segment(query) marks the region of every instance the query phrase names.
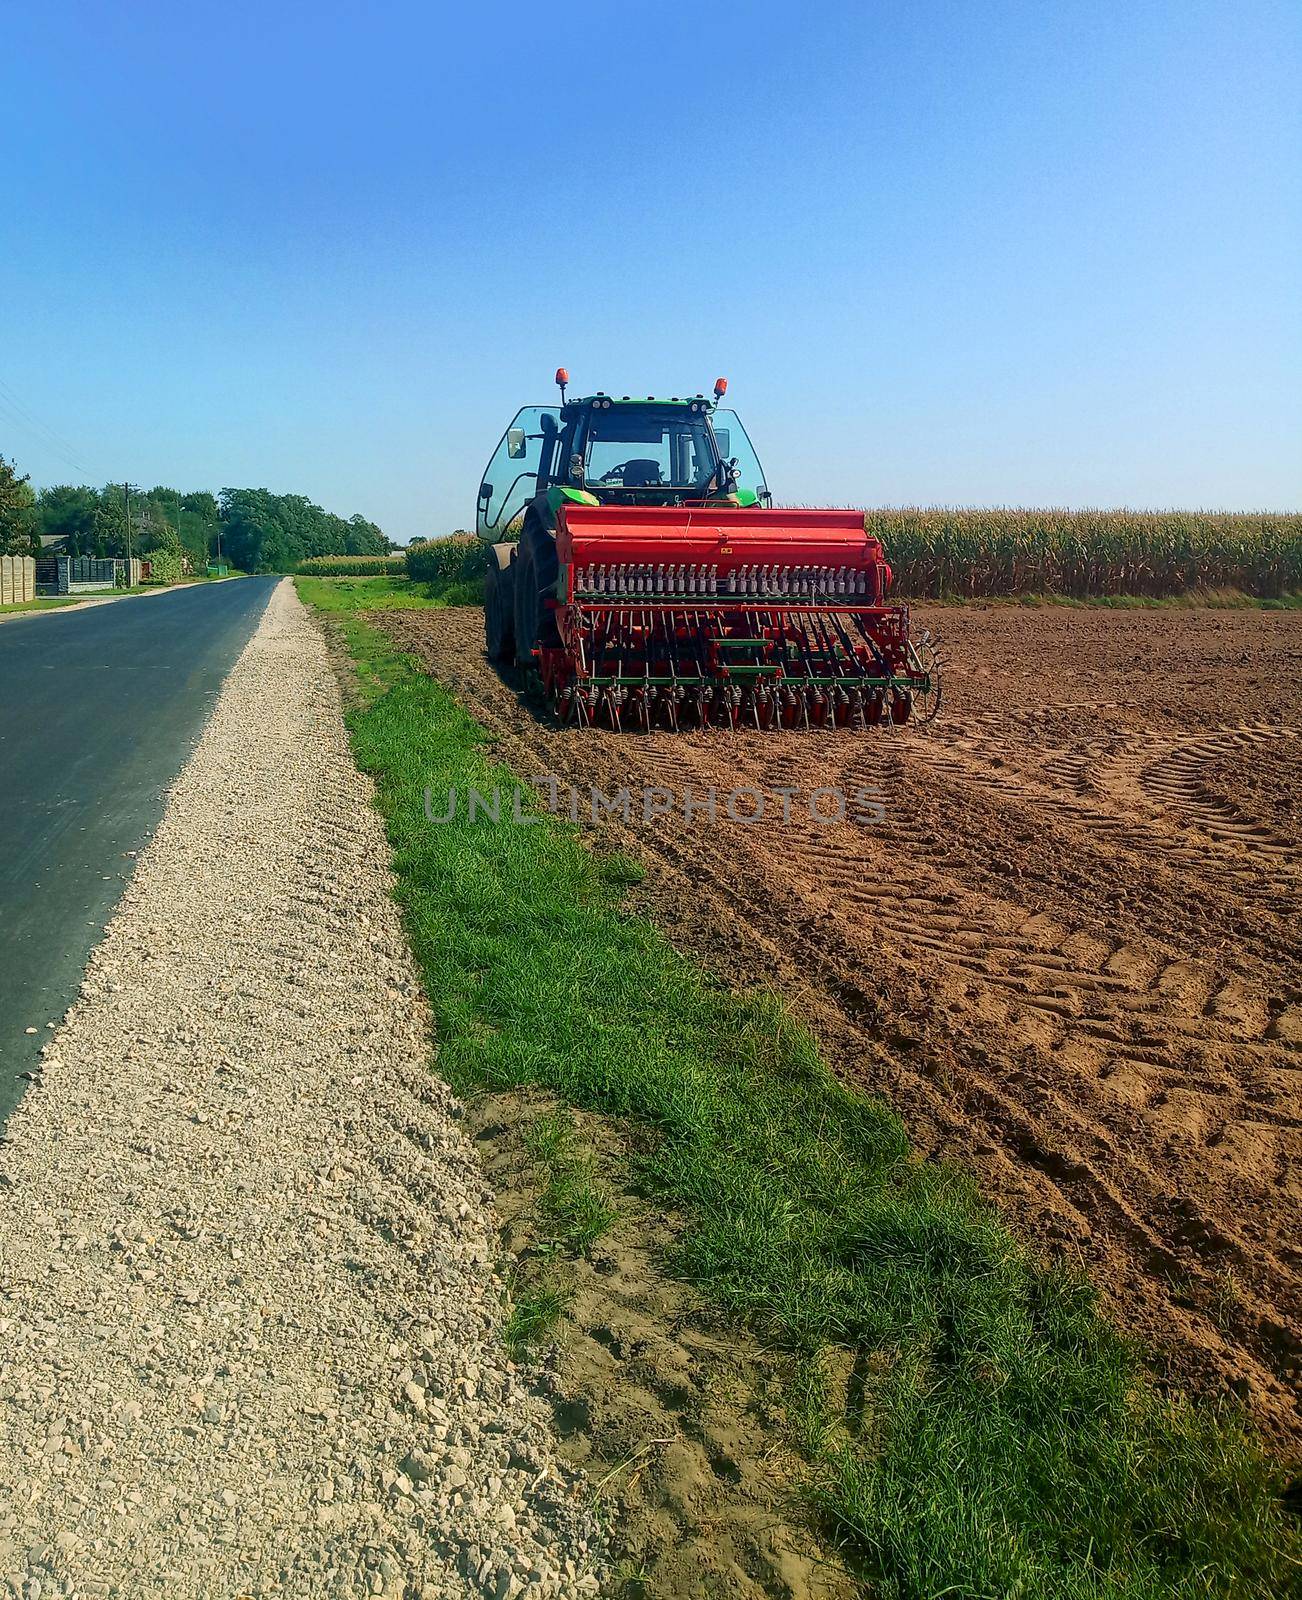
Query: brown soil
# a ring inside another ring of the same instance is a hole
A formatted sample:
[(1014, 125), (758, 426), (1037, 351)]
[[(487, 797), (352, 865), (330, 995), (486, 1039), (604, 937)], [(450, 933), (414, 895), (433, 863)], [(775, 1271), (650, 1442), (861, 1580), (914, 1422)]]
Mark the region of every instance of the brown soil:
[[(1017, 1226), (1048, 1249), (1080, 1257), (1126, 1327), (1147, 1342), (1158, 1366), (1205, 1389), (1233, 1387), (1286, 1449), (1301, 1438), (1299, 1316), (1302, 993), (1297, 924), (1302, 618), (1292, 613), (917, 606), (947, 647), (946, 705), (931, 728), (886, 734), (639, 734), (564, 730), (484, 660), (478, 611), (375, 613), (373, 620), (447, 682), (492, 735), (498, 754), (520, 774), (552, 773), (581, 791), (635, 789), (634, 820), (602, 821), (601, 831), (650, 866), (646, 906), (674, 940), (740, 981), (775, 983), (810, 1021), (838, 1072), (891, 1098), (922, 1148), (967, 1162)], [(814, 787), (876, 788), (885, 816), (814, 825), (805, 800)], [(722, 799), (740, 785), (770, 794), (762, 826), (729, 821)], [(635, 793), (650, 784), (675, 792), (674, 814), (641, 823)], [(718, 789), (718, 820), (683, 820), (682, 790)], [(771, 791), (796, 789), (787, 823)]]

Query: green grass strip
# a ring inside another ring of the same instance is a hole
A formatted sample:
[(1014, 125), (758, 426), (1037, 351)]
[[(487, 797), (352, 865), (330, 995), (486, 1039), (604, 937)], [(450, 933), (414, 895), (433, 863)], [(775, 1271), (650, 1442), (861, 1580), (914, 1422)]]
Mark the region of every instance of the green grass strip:
[(413, 582), (404, 576), (363, 576), (356, 577), (332, 577), (327, 580), (305, 576), (298, 578), (299, 590), (317, 609), (334, 613), (353, 613), (359, 610), (426, 609), (433, 605), (472, 603), (479, 597), (475, 584), (453, 583)]
[[(349, 718), (358, 763), (374, 777), (392, 843), (400, 901), (437, 1023), (440, 1071), (457, 1087), (541, 1085), (573, 1105), (628, 1121), (638, 1133), (642, 1180), (689, 1221), (672, 1265), (758, 1330), (806, 1359), (813, 1491), (834, 1534), (879, 1599), (1169, 1600), (1169, 1596), (1278, 1599), (1298, 1582), (1299, 1533), (1281, 1503), (1282, 1479), (1230, 1409), (1159, 1396), (1131, 1348), (1102, 1317), (1088, 1283), (1033, 1259), (959, 1171), (914, 1157), (901, 1119), (882, 1101), (849, 1091), (830, 1075), (811, 1038), (773, 994), (728, 992), (672, 948), (652, 926), (619, 910), (621, 866), (607, 870), (562, 822), (466, 821), (465, 791), (516, 783), (485, 749), (486, 734), (445, 691), (359, 618), (336, 606), (370, 703)], [(439, 812), (450, 785), (463, 796), (453, 823), (430, 824), (422, 802), (429, 784)], [(839, 1369), (854, 1377), (820, 1386), (816, 1374)], [(304, 598), (318, 604), (320, 584), (300, 582)]]
[(545, 1235), (538, 1252), (545, 1255), (561, 1251), (574, 1255), (586, 1254), (617, 1218), (616, 1208), (598, 1185), (593, 1156), (579, 1146), (570, 1112), (556, 1111), (535, 1119), (525, 1130), (525, 1144), (541, 1172), (546, 1174), (546, 1183), (538, 1204)]

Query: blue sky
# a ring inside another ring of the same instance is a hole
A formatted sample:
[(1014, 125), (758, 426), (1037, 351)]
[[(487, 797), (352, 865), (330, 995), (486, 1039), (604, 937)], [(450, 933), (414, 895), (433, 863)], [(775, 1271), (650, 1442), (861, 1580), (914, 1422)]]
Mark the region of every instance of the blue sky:
[(216, 489), (227, 483), (301, 492), (344, 514), (362, 510), (400, 540), (469, 523), (480, 470), (518, 405), (551, 398), (554, 367), (568, 365), (577, 391), (682, 392), (726, 374), (780, 499), (811, 502), (1185, 506), (1297, 509), (1302, 498), (1302, 7), (1268, 0), (986, 3), (619, 5), (445, 7), (407, 0), (41, 2), (6, 6), (0, 109), (5, 186), (0, 263), (0, 448), (40, 483), (118, 479)]

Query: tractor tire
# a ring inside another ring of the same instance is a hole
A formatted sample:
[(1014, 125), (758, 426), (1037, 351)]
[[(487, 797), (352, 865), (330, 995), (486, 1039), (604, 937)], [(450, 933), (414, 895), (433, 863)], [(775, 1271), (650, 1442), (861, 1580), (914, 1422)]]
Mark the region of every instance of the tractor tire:
[(514, 626), (516, 663), (521, 666), (532, 665), (534, 648), (540, 644), (551, 645), (560, 642), (551, 611), (545, 606), (545, 599), (553, 595), (559, 569), (554, 537), (531, 518), (526, 521), (517, 550), (514, 568)]
[(515, 573), (510, 557), (514, 552), (511, 546), (492, 546), (487, 554), (487, 571), (485, 579), (485, 647), (488, 658), (496, 664), (514, 660), (514, 641), (515, 637), (514, 608)]

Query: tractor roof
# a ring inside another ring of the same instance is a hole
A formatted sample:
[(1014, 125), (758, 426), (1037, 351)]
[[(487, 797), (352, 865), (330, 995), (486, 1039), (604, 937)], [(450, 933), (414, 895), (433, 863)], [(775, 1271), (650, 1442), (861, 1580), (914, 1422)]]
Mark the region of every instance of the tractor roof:
[(685, 410), (714, 411), (716, 402), (703, 395), (679, 397), (635, 397), (629, 396), (617, 397), (599, 391), (594, 395), (568, 400), (565, 405), (565, 410), (589, 408), (599, 403), (602, 409), (620, 407), (644, 407), (648, 405), (663, 407), (678, 407)]

